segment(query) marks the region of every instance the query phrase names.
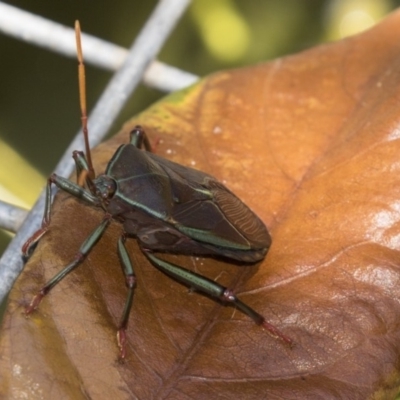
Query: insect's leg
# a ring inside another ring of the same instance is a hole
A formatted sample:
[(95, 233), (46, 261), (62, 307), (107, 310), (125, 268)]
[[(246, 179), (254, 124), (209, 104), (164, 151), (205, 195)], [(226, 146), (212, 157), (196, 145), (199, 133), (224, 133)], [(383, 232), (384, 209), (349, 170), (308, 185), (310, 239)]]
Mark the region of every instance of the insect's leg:
[(153, 142), (153, 144), (150, 144), (150, 141), (146, 133), (143, 128), (139, 125), (136, 125), (132, 131), (130, 133), (130, 143), (134, 145), (136, 147), (140, 149), (144, 146), (145, 150), (149, 152), (156, 153), (156, 149), (158, 146), (160, 142), (160, 138), (156, 138)]
[(227, 288), (208, 278), (169, 262), (160, 259), (150, 252), (145, 250), (143, 252), (156, 267), (173, 278), (199, 291), (207, 294), (211, 296), (233, 304), (240, 310), (251, 318), (256, 324), (261, 326), (267, 330), (272, 335), (279, 338), (291, 346), (293, 342), (289, 337), (284, 334), (277, 328), (265, 320), (263, 316), (258, 313), (253, 309), (235, 296), (232, 291)]
[(88, 163), (84, 154), (82, 151), (74, 151), (73, 154), (73, 158), (75, 163), (76, 171), (76, 179), (78, 183), (83, 171), (88, 171), (89, 168)]
[(85, 181), (90, 191), (93, 195), (95, 192), (95, 186), (90, 176), (90, 167), (85, 155), (82, 151), (73, 151), (73, 158), (75, 163), (76, 169), (76, 179), (79, 186), (83, 187)]
[(32, 252), (37, 243), (40, 241), (41, 237), (45, 234), (48, 229), (50, 221), (51, 203), (51, 189), (52, 181), (50, 176), (47, 182), (46, 188), (45, 205), (44, 213), (41, 226), (23, 245), (21, 250), (24, 257), (28, 258)]
[(22, 252), (24, 257), (28, 258), (33, 249), (47, 231), (49, 228), (51, 217), (51, 185), (54, 184), (59, 188), (87, 202), (92, 205), (99, 206), (99, 200), (85, 189), (67, 179), (54, 174), (52, 174), (48, 179), (46, 189), (45, 207), (41, 227), (26, 241), (22, 247)]
[(132, 263), (128, 253), (126, 249), (125, 244), (126, 238), (124, 234), (118, 241), (118, 252), (125, 277), (126, 285), (128, 289), (128, 293), (118, 329), (117, 335), (118, 345), (120, 348), (120, 356), (123, 360), (126, 355), (126, 331), (128, 323), (131, 307), (132, 307), (134, 292), (136, 285), (136, 276), (134, 272)]
[(151, 152), (152, 152), (152, 148), (149, 140), (146, 133), (145, 132), (141, 126), (137, 125), (130, 133), (130, 143), (134, 145), (136, 147), (140, 149), (144, 146), (145, 150)]
[(58, 283), (67, 275), (79, 265), (83, 262), (87, 255), (97, 242), (103, 234), (110, 222), (111, 216), (107, 214), (102, 221), (91, 233), (85, 240), (81, 246), (73, 261), (64, 268), (42, 287), (36, 296), (32, 299), (31, 303), (27, 306), (25, 310), (25, 314), (27, 315), (33, 312), (39, 305), (44, 296)]

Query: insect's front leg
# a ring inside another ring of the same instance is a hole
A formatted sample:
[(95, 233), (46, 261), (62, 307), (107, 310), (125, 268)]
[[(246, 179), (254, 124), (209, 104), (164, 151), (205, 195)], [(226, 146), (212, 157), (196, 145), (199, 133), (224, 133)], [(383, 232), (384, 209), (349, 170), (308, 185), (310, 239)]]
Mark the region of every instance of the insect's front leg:
[(48, 229), (50, 221), (51, 205), (51, 193), (52, 177), (50, 177), (47, 182), (46, 189), (45, 206), (44, 213), (41, 226), (23, 245), (21, 250), (22, 250), (23, 257), (28, 258), (32, 252), (37, 243), (40, 241), (41, 237), (45, 234)]
[(73, 158), (75, 163), (76, 171), (76, 179), (78, 183), (79, 181), (83, 171), (88, 171), (89, 167), (85, 156), (83, 152), (81, 151), (73, 151)]
[(73, 158), (75, 163), (76, 169), (76, 179), (79, 186), (83, 187), (85, 182), (89, 189), (90, 193), (95, 194), (96, 189), (93, 180), (94, 176), (94, 172), (92, 168), (89, 164), (84, 153), (81, 151), (73, 151)]
[(85, 189), (63, 177), (53, 174), (48, 179), (46, 187), (45, 207), (41, 227), (26, 241), (22, 247), (23, 257), (28, 258), (37, 244), (49, 228), (51, 217), (51, 187), (54, 183), (58, 188), (67, 192), (74, 196), (79, 198), (91, 204), (96, 206), (100, 205), (99, 200)]
[(272, 324), (265, 320), (265, 318), (249, 306), (236, 297), (233, 293), (233, 291), (208, 278), (169, 262), (160, 259), (149, 251), (142, 249), (147, 258), (159, 269), (173, 278), (199, 291), (226, 302), (229, 302), (233, 304), (240, 310), (251, 318), (256, 324), (261, 326), (265, 329), (272, 335), (280, 339), (292, 347), (293, 341)]

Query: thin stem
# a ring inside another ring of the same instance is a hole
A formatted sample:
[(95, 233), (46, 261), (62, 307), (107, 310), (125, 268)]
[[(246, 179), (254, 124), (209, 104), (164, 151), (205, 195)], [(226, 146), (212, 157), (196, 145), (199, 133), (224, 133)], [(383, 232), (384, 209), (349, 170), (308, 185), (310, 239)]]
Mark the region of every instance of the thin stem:
[[(71, 58), (76, 58), (76, 49), (74, 39), (74, 29), (17, 8), (11, 5), (0, 2), (0, 32), (18, 39), (61, 54)], [(117, 71), (121, 66), (128, 54), (128, 50), (124, 48), (87, 34), (82, 33), (82, 40), (84, 47), (85, 63), (105, 69)], [(150, 64), (142, 78), (144, 83), (148, 86), (163, 91), (168, 92), (179, 90), (192, 84), (199, 79), (196, 75), (178, 69), (158, 61), (154, 60)]]
[(0, 226), (1, 228), (14, 233), (17, 232), (20, 227), (28, 214), (28, 210), (19, 207), (5, 202), (0, 200)]

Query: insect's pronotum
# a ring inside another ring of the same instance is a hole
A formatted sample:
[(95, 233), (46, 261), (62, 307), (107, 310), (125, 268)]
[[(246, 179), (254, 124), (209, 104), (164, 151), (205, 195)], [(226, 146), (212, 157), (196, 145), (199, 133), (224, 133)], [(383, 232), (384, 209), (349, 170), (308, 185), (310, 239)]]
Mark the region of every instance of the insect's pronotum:
[(130, 142), (119, 147), (109, 162), (104, 173), (96, 176), (92, 165), (88, 137), (85, 95), (84, 68), (80, 39), (79, 22), (75, 24), (79, 67), (80, 97), (83, 131), (85, 138), (85, 153), (77, 151), (73, 152), (79, 184), (54, 174), (49, 177), (47, 187), (47, 200), (41, 227), (22, 247), (23, 255), (28, 256), (34, 247), (50, 227), (51, 217), (51, 185), (55, 184), (59, 188), (95, 207), (103, 208), (104, 218), (82, 244), (75, 258), (48, 282), (40, 290), (26, 309), (26, 315), (34, 311), (47, 293), (68, 274), (82, 262), (105, 231), (111, 220), (115, 219), (122, 223), (124, 232), (118, 241), (118, 251), (122, 265), (128, 290), (127, 298), (118, 329), (118, 341), (121, 359), (126, 357), (126, 332), (136, 281), (134, 269), (125, 245), (126, 238), (132, 237), (137, 240), (140, 248), (151, 264), (174, 279), (210, 296), (231, 303), (272, 334), (290, 345), (293, 341), (264, 319), (260, 314), (237, 298), (232, 291), (210, 279), (158, 257), (155, 252), (202, 256), (216, 256), (248, 263), (254, 263), (263, 259), (268, 251), (271, 241), (270, 236), (264, 224), (246, 205), (215, 178), (203, 172), (177, 164), (152, 153), (150, 143), (143, 129), (137, 125), (130, 134)]

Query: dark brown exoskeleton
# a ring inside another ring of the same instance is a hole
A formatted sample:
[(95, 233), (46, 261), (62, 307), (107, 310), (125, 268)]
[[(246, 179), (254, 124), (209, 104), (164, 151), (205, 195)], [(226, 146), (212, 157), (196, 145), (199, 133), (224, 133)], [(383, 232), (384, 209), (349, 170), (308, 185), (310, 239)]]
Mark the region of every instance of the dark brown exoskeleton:
[(26, 256), (49, 228), (51, 211), (51, 188), (52, 184), (93, 206), (102, 208), (105, 214), (101, 222), (85, 240), (74, 260), (49, 281), (34, 298), (26, 310), (27, 315), (36, 309), (42, 299), (53, 287), (82, 262), (103, 234), (113, 218), (123, 224), (124, 233), (118, 241), (118, 250), (126, 280), (128, 294), (118, 330), (118, 341), (123, 359), (126, 354), (126, 330), (132, 304), (136, 279), (133, 266), (125, 245), (126, 237), (136, 238), (142, 251), (153, 265), (169, 276), (200, 292), (233, 304), (272, 334), (291, 344), (291, 339), (265, 320), (261, 315), (237, 298), (231, 290), (206, 277), (159, 258), (155, 252), (203, 256), (216, 256), (247, 263), (254, 263), (264, 258), (270, 246), (271, 238), (264, 224), (242, 201), (211, 175), (167, 160), (151, 152), (151, 146), (143, 129), (138, 126), (132, 129), (130, 143), (119, 146), (106, 168), (105, 173), (95, 177), (88, 147), (86, 108), (84, 99), (83, 64), (78, 25), (77, 29), (78, 57), (80, 65), (80, 80), (83, 129), (86, 139), (86, 154), (77, 151), (73, 153), (80, 185), (54, 174), (49, 178), (47, 188), (47, 199), (42, 226), (24, 245), (23, 252)]

